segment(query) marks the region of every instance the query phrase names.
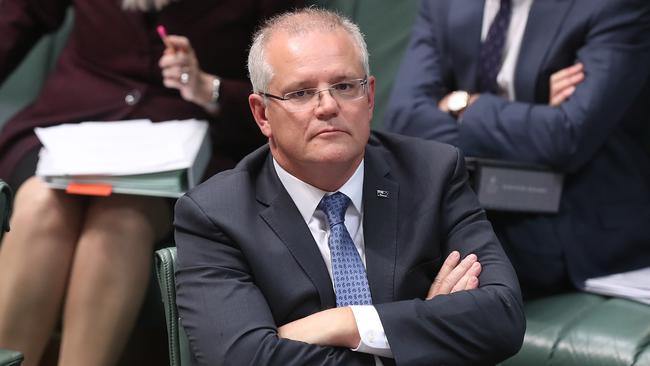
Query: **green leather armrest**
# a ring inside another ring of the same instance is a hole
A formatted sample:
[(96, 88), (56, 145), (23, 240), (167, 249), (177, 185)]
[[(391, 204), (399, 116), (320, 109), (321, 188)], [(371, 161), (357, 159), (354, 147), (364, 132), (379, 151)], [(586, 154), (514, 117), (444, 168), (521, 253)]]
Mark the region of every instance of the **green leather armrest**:
[(21, 364), (23, 359), (23, 355), (19, 352), (4, 349), (0, 349), (0, 366), (16, 366)]
[(572, 293), (539, 299), (525, 304), (527, 328), (523, 347), (519, 353), (501, 365), (506, 366), (530, 366), (543, 365), (566, 366), (635, 366), (650, 365), (650, 306), (632, 301), (583, 293)]
[(4, 232), (9, 231), (9, 219), (11, 215), (12, 207), (12, 192), (8, 184), (1, 180), (0, 181), (0, 240), (2, 239)]
[(176, 247), (169, 247), (155, 251), (155, 267), (164, 307), (167, 328), (169, 352), (170, 366), (188, 366), (192, 364), (192, 357), (187, 337), (181, 324), (176, 305), (175, 271), (176, 259)]

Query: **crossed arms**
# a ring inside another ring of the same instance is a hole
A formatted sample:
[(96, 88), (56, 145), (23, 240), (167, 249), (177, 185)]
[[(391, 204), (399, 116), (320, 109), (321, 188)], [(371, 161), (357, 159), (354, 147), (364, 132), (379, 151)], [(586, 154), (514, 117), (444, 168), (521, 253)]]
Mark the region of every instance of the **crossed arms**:
[[(354, 349), (359, 345), (360, 337), (354, 315), (350, 307), (342, 307), (328, 309), (315, 313), (303, 318), (293, 321), (278, 328), (278, 335), (282, 338), (323, 346), (333, 346)], [(459, 251), (453, 251), (446, 259), (430, 287), (425, 299), (430, 300), (436, 296), (467, 290), (478, 289), (481, 266), (476, 255), (470, 254), (461, 260)]]

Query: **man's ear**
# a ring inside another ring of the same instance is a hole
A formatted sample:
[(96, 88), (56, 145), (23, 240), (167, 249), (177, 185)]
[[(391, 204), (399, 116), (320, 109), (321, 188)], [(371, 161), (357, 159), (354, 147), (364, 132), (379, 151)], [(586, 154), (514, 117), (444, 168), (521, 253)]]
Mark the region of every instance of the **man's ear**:
[(370, 120), (372, 120), (373, 113), (374, 111), (376, 84), (376, 78), (373, 76), (369, 76), (368, 79), (368, 101), (370, 117)]
[(272, 134), (271, 127), (266, 115), (266, 106), (265, 101), (263, 97), (257, 94), (250, 94), (248, 99), (250, 108), (254, 118), (256, 122), (262, 133), (268, 138), (270, 138)]

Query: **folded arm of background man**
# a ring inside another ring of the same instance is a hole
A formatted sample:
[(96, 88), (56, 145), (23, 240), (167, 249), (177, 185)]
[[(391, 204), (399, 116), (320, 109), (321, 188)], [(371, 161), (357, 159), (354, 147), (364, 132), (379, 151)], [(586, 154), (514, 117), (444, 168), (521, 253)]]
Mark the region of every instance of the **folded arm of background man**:
[[(461, 154), (453, 147), (404, 137), (393, 137), (383, 142), (401, 145), (399, 155), (385, 155), (391, 170), (387, 177), (413, 177), (407, 182), (399, 181), (399, 211), (404, 213), (398, 218), (396, 258), (382, 258), (395, 263), (395, 272), (385, 272), (386, 286), (394, 285), (393, 301), (375, 303), (396, 363), (406, 365), (463, 364), (472, 365), (493, 364), (516, 352), (522, 343), (525, 325), (516, 276), (469, 186)], [(303, 298), (283, 298), (274, 292), (262, 293), (260, 283), (275, 280), (277, 286), (293, 286), (286, 279), (301, 277), (305, 273), (288, 273), (293, 260), (290, 254), (280, 258), (275, 252), (286, 248), (269, 244), (278, 239), (248, 232), (236, 224), (259, 216), (259, 202), (239, 201), (232, 196), (255, 195), (249, 171), (237, 169), (229, 174), (220, 176), (219, 190), (199, 189), (180, 199), (176, 207), (176, 240), (179, 251), (177, 280), (179, 309), (194, 352), (201, 364), (278, 365), (374, 365), (372, 357), (345, 348), (314, 345), (278, 337), (277, 327), (324, 310), (310, 282)], [(424, 300), (431, 283), (443, 260), (454, 249), (464, 256), (474, 252), (482, 265), (479, 289), (437, 296), (430, 300)], [(261, 273), (260, 262), (264, 257), (286, 259), (285, 264), (279, 263), (272, 278)], [(377, 150), (374, 156), (383, 155), (383, 147), (368, 146), (366, 157), (366, 171), (372, 170), (368, 150)], [(308, 232), (296, 211), (295, 232)], [(415, 155), (437, 156), (429, 162), (411, 158)], [(292, 316), (288, 317), (277, 310), (289, 306)], [(411, 268), (402, 268), (403, 262), (419, 263)], [(367, 212), (363, 215), (391, 215), (386, 212)], [(258, 241), (256, 253), (248, 241)], [(247, 231), (256, 231), (260, 222), (249, 227)]]
[[(463, 112), (461, 124), (438, 108), (438, 101), (451, 91), (469, 87), (458, 84), (452, 68), (458, 67), (460, 60), (451, 59), (449, 49), (441, 50), (443, 46), (462, 38), (464, 34), (448, 34), (448, 7), (455, 6), (453, 1), (422, 1), (410, 43), (396, 81), (385, 127), (391, 131), (448, 142), (460, 147), (468, 155), (540, 163), (568, 172), (574, 171), (590, 160), (614, 130), (631, 121), (626, 113), (634, 115), (638, 95), (650, 73), (650, 3), (643, 0), (605, 1), (577, 0), (562, 2), (570, 5), (541, 65), (534, 92), (528, 91), (537, 99), (533, 101), (509, 101), (493, 94), (483, 94)], [(548, 83), (550, 74), (576, 62), (584, 64), (585, 79), (578, 84), (572, 96), (558, 107), (548, 106), (548, 93), (540, 93)], [(535, 2), (531, 11), (530, 22), (536, 6), (551, 6), (556, 3)], [(526, 45), (522, 44), (521, 58)]]

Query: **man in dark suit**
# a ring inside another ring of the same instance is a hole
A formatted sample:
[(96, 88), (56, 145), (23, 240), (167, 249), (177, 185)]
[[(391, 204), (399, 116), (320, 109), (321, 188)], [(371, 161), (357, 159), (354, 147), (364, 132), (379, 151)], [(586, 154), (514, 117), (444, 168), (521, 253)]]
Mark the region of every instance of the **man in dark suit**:
[(246, 157), (235, 169), (218, 174), (180, 199), (176, 205), (175, 232), (178, 249), (177, 305), (197, 363), (204, 365), (453, 365), (491, 365), (515, 353), (523, 340), (524, 316), (516, 277), (468, 183), (462, 155), (452, 146), (389, 134), (370, 133), (376, 79), (369, 75), (367, 49), (357, 26), (335, 14), (317, 9), (307, 9), (272, 19), (256, 36), (249, 55), (249, 70), (255, 93), (248, 97), (253, 114), (269, 144)]
[[(608, 1), (604, 0), (485, 0), (423, 0), (421, 4), (410, 44), (397, 77), (385, 126), (392, 131), (451, 143), (461, 148), (467, 155), (542, 164), (566, 173), (558, 214), (499, 214), (494, 217), (495, 230), (517, 270), (524, 294), (540, 294), (583, 285), (586, 278), (650, 265), (650, 160), (640, 141), (650, 115), (650, 3), (643, 0)], [(488, 62), (496, 44), (501, 47), (496, 66)]]

